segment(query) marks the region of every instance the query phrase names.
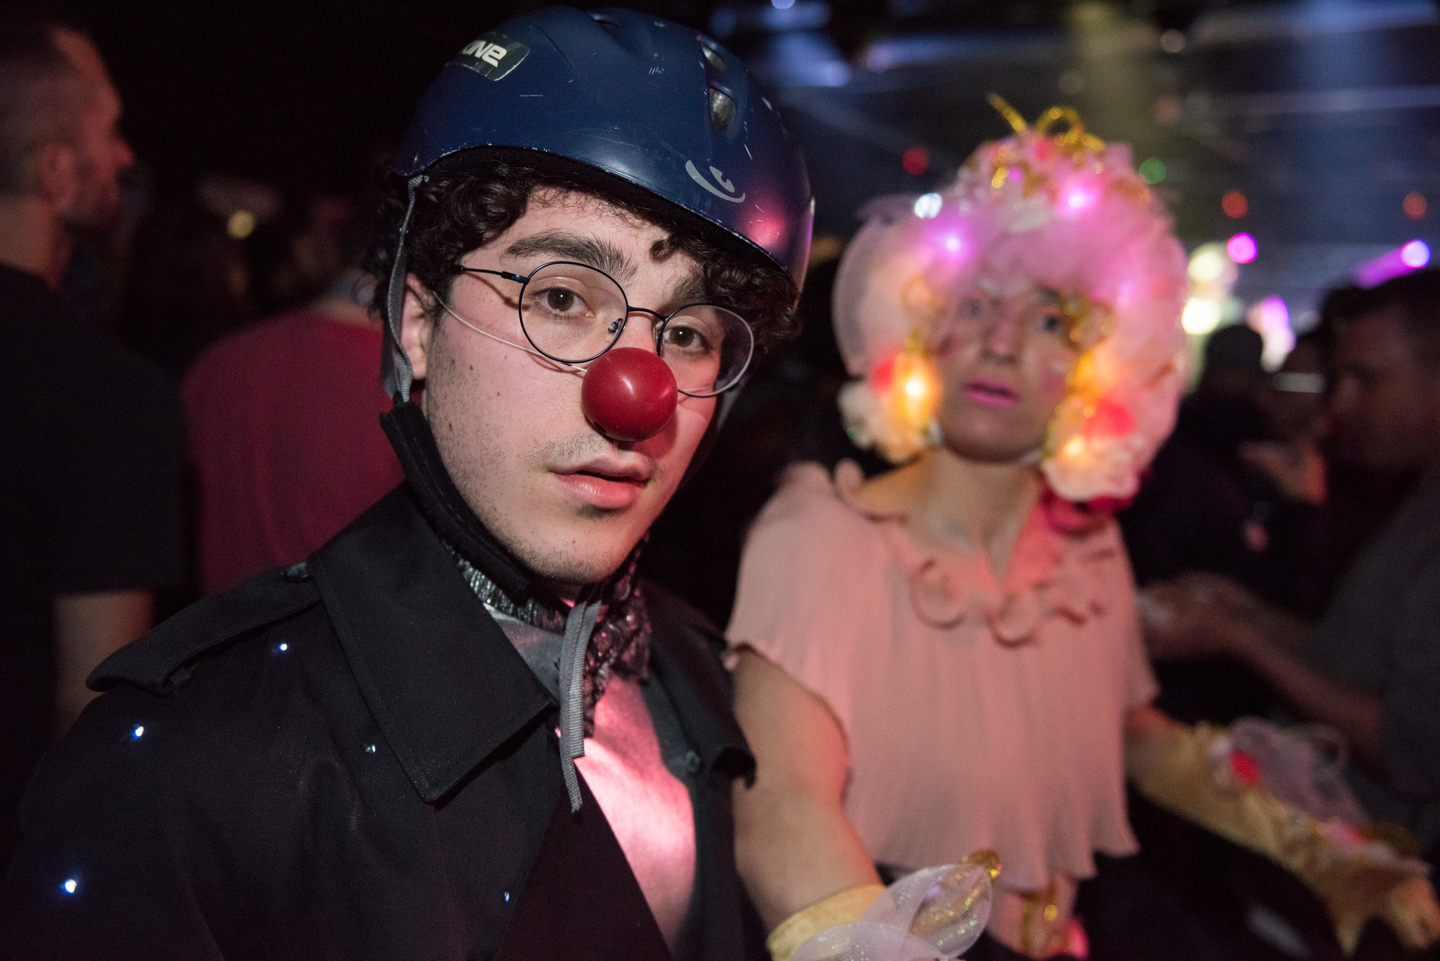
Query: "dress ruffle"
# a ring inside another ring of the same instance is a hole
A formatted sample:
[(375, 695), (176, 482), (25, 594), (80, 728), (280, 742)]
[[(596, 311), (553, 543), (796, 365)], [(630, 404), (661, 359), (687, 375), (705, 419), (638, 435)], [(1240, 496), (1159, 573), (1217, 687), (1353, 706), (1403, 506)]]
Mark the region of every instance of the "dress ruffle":
[(833, 489), (841, 502), (857, 513), (879, 523), (886, 544), (907, 575), (911, 604), (922, 623), (952, 632), (948, 636), (961, 643), (971, 643), (988, 628), (999, 643), (1012, 647), (1034, 642), (1041, 625), (1050, 618), (1063, 618), (1078, 624), (1104, 612), (1104, 590), (1093, 575), (1095, 560), (1113, 556), (1118, 549), (1113, 542), (1081, 543), (1066, 551), (1064, 534), (1053, 525), (1044, 510), (1033, 511), (1017, 542), (1005, 577), (997, 580), (983, 554), (963, 552), (948, 546), (922, 549), (906, 531), (906, 514), (874, 512), (859, 501), (858, 493), (865, 480), (857, 464), (847, 460), (836, 466)]

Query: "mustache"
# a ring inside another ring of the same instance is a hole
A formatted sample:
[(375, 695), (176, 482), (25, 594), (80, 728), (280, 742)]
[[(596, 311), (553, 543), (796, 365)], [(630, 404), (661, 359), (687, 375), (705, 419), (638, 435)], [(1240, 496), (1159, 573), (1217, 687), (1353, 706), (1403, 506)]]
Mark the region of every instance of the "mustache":
[[(583, 464), (591, 460), (612, 454), (617, 448), (609, 441), (596, 433), (587, 435), (546, 441), (540, 444), (530, 452), (528, 466), (533, 469), (544, 470), (558, 464), (569, 466)], [(651, 469), (652, 480), (663, 477), (663, 468), (655, 458), (642, 454)]]

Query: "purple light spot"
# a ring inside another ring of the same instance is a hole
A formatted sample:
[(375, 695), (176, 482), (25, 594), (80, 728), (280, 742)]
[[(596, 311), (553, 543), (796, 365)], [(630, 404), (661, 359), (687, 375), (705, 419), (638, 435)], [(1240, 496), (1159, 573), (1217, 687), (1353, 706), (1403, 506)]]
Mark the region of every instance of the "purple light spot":
[(1406, 266), (1417, 269), (1425, 267), (1430, 261), (1431, 251), (1424, 241), (1416, 239), (1406, 244), (1401, 249), (1401, 260)]
[(1258, 247), (1254, 237), (1248, 233), (1240, 233), (1231, 237), (1226, 245), (1226, 250), (1231, 260), (1237, 264), (1246, 264), (1251, 262), (1257, 257)]

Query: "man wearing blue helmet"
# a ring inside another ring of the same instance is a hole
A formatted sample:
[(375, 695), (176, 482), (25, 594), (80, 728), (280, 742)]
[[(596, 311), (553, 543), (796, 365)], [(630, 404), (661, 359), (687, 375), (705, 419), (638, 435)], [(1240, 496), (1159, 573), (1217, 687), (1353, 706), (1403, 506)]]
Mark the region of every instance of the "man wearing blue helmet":
[(382, 368), (396, 407), (383, 420), (408, 479), (309, 559), (192, 607), (99, 667), (90, 682), (106, 691), (36, 774), (24, 804), (19, 854), (0, 892), (0, 957), (213, 958), (722, 958), (739, 956), (741, 897), (733, 861), (730, 789), (754, 764), (731, 713), (718, 632), (681, 601), (634, 577), (643, 536), (711, 438), (757, 347), (788, 333), (809, 247), (811, 203), (802, 160), (771, 106), (732, 55), (692, 30), (630, 12), (551, 9), (513, 19), (463, 48), (426, 93), (396, 158), (370, 259), (390, 336)]

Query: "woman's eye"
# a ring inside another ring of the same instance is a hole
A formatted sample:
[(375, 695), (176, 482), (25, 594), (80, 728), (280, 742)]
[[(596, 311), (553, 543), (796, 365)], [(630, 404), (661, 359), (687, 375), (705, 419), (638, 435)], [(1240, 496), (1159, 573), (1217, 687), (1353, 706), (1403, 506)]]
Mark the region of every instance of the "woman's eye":
[(1048, 312), (1041, 317), (1040, 327), (1043, 332), (1050, 333), (1058, 333), (1064, 330), (1065, 325), (1063, 317), (1055, 312)]

